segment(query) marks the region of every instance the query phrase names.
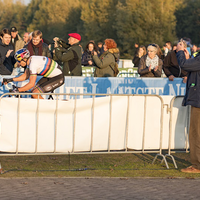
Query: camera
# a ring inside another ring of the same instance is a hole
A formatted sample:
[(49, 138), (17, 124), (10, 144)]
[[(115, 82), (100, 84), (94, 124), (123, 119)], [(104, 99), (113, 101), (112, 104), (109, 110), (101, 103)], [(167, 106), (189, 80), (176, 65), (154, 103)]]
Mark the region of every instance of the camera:
[[(70, 45), (68, 44), (69, 43), (64, 40), (59, 38), (57, 41), (58, 45), (61, 46), (66, 49), (70, 47)], [(52, 44), (55, 44), (55, 41), (53, 41)]]
[(62, 47), (67, 49), (68, 48), (71, 46), (68, 44), (69, 43), (64, 40), (60, 39), (57, 41), (58, 44), (62, 46)]

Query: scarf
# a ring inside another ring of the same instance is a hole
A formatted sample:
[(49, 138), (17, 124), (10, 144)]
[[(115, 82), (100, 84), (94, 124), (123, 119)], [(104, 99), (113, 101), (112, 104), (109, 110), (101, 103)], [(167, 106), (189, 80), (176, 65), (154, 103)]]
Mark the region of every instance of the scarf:
[(154, 69), (157, 65), (158, 67), (159, 57), (157, 55), (152, 59), (147, 55), (146, 61), (146, 65), (148, 68), (151, 64), (151, 69)]
[(44, 42), (40, 41), (41, 42), (37, 45), (33, 45), (32, 40), (28, 43), (28, 49), (30, 53), (30, 56), (35, 55), (36, 55), (36, 52), (34, 52), (35, 48), (38, 48), (38, 55), (42, 56), (42, 43)]

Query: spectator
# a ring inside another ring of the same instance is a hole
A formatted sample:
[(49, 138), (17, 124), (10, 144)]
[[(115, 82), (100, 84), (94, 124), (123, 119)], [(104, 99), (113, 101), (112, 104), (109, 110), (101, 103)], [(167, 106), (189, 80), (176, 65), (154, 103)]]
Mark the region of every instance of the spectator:
[(166, 47), (164, 55), (167, 56), (168, 53), (171, 52), (172, 48), (171, 42), (169, 41), (167, 41), (165, 45), (166, 45)]
[(85, 50), (82, 56), (82, 60), (81, 61), (82, 65), (87, 66), (94, 66), (95, 64), (92, 58), (92, 55), (93, 51), (99, 52), (98, 51), (98, 49), (94, 42), (90, 41), (86, 46)]
[(68, 42), (70, 46), (69, 48), (65, 48), (58, 45), (58, 42), (59, 38), (55, 37), (54, 39), (55, 43), (54, 48), (55, 46), (55, 59), (61, 62), (63, 62), (63, 68), (64, 76), (81, 76), (82, 74), (81, 60), (82, 54), (82, 49), (79, 43), (81, 40), (81, 36), (77, 33), (69, 33), (68, 36), (69, 34)]
[(164, 57), (166, 57), (168, 53), (168, 50), (166, 45), (167, 44), (163, 45), (163, 53)]
[(15, 52), (20, 49), (23, 48), (25, 43), (24, 42), (20, 36), (19, 35), (16, 27), (13, 27), (10, 29), (11, 33), (11, 42), (13, 46), (14, 50), (14, 52)]
[(29, 35), (29, 41), (33, 40), (32, 39), (32, 36), (33, 32), (32, 31)]
[(172, 47), (172, 51), (176, 50), (177, 48), (177, 44), (174, 44)]
[(138, 52), (134, 57), (132, 61), (132, 62), (134, 65), (134, 67), (138, 67), (139, 65), (140, 60), (142, 56), (146, 55), (147, 51), (146, 53), (146, 47), (142, 45), (141, 47), (140, 45)]
[(98, 55), (96, 51), (94, 51), (93, 59), (97, 67), (96, 68), (94, 74), (95, 77), (114, 77), (115, 64), (119, 58), (119, 50), (116, 43), (113, 39), (106, 39), (104, 45), (103, 44), (104, 49), (104, 53), (98, 57)]
[(189, 53), (190, 57), (192, 55), (191, 51), (192, 45), (192, 40), (190, 38), (184, 37), (183, 36), (183, 40), (186, 42), (187, 46), (187, 49)]
[(190, 119), (189, 138), (190, 154), (190, 158), (192, 166), (190, 166), (184, 169), (181, 169), (182, 172), (189, 173), (200, 173), (200, 125), (199, 121), (200, 117), (200, 94), (199, 96), (200, 90), (200, 70), (199, 66), (200, 64), (200, 60), (199, 55), (194, 58), (187, 59), (189, 52), (185, 50), (185, 46), (183, 42), (184, 41), (180, 41), (177, 46), (177, 54), (176, 54), (179, 65), (182, 69), (188, 72), (188, 78), (186, 86), (186, 91), (184, 99), (182, 103), (183, 106), (191, 105)]
[(157, 54), (159, 58), (163, 60), (164, 58), (163, 52), (162, 51), (160, 47), (158, 46), (160, 45), (155, 44), (157, 47)]
[[(24, 47), (25, 44), (21, 37), (19, 36), (18, 31), (16, 27), (11, 27), (10, 32), (11, 30), (11, 42), (13, 46), (14, 50), (14, 52), (15, 52)], [(19, 73), (24, 71), (25, 70), (21, 67), (20, 67), (18, 63), (16, 62), (14, 66), (13, 71), (11, 75), (18, 75)]]
[(0, 44), (0, 74), (3, 75), (11, 75), (15, 62), (16, 62), (14, 58), (14, 50), (12, 44), (10, 43), (11, 41), (11, 33), (9, 29), (5, 28), (0, 32), (0, 39), (1, 37)]
[(198, 50), (197, 45), (194, 44), (192, 47), (192, 57), (196, 57), (197, 53), (198, 53), (197, 48)]
[(31, 33), (25, 32), (23, 36), (23, 40), (26, 46), (26, 43), (27, 45), (30, 40), (29, 39), (29, 34)]
[[(163, 65), (163, 70), (165, 74), (171, 82), (172, 81), (173, 81), (175, 77), (181, 77), (183, 78), (183, 82), (186, 83), (187, 79), (187, 75), (188, 73), (180, 68), (180, 67), (177, 60), (176, 53), (177, 53), (175, 49), (174, 51), (172, 51), (164, 58)], [(187, 45), (184, 41), (185, 51), (187, 47)]]
[(139, 48), (139, 43), (136, 42), (134, 45), (135, 53), (134, 51), (134, 55), (135, 57), (138, 52)]
[(103, 43), (102, 42), (98, 42), (97, 44), (98, 48), (98, 56), (99, 56), (104, 52)]
[(29, 43), (24, 46), (24, 48), (28, 49), (30, 53), (30, 56), (34, 55), (38, 55), (47, 57), (52, 58), (52, 56), (48, 46), (46, 43), (43, 43), (42, 38), (42, 32), (38, 30), (35, 30), (32, 34), (32, 38)]
[(147, 55), (143, 56), (140, 60), (138, 70), (139, 75), (140, 73), (140, 77), (161, 77), (162, 71), (162, 67), (163, 61), (159, 58), (157, 54), (158, 50), (157, 46), (159, 46), (156, 44), (149, 44), (147, 48)]

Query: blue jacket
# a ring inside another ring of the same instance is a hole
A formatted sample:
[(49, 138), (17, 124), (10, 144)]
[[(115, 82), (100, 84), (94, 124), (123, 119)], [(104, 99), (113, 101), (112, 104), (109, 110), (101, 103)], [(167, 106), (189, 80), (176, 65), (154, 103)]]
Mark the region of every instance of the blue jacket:
[(188, 71), (188, 77), (186, 85), (186, 91), (184, 99), (182, 105), (184, 106), (189, 105), (200, 108), (200, 55), (198, 55), (194, 58), (189, 58), (191, 59), (186, 60), (185, 56), (184, 51), (180, 51), (176, 54), (179, 65), (183, 70)]

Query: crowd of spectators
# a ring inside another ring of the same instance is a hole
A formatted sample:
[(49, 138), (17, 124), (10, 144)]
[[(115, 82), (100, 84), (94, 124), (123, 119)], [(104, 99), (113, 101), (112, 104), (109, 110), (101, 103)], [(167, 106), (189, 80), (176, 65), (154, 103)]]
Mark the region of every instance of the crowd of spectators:
[(3, 29), (0, 34), (0, 75), (19, 75), (19, 73), (23, 73), (25, 69), (23, 68), (15, 61), (14, 56), (15, 52), (20, 49), (25, 48), (29, 50), (31, 56), (35, 55), (38, 56), (44, 56), (50, 58), (52, 58), (56, 61), (62, 66), (63, 72), (65, 76), (82, 76), (82, 66), (91, 66), (96, 67), (95, 71), (94, 76), (101, 77), (114, 76), (116, 69), (116, 64), (119, 60), (119, 50), (115, 41), (111, 39), (107, 39), (107, 45), (100, 42), (96, 45), (93, 40), (89, 41), (83, 52), (83, 49), (79, 42), (81, 41), (81, 36), (77, 33), (69, 33), (68, 35), (69, 37), (67, 42), (55, 36), (53, 43), (48, 42), (43, 36), (41, 30), (36, 30), (30, 33), (29, 32), (25, 32), (22, 39), (20, 36), (16, 27), (12, 27), (9, 29)]
[[(138, 68), (138, 74), (142, 77), (168, 77), (169, 81), (173, 81), (175, 77), (183, 78), (183, 82), (186, 83), (187, 81), (188, 72), (185, 71), (179, 66), (178, 61), (176, 56), (177, 52), (177, 43), (173, 44), (169, 41), (165, 41), (167, 42), (163, 45), (162, 49), (156, 44), (150, 44), (146, 47), (142, 45), (138, 47), (135, 44), (135, 54), (134, 54), (132, 62), (134, 66)], [(193, 58), (198, 54), (198, 48), (196, 44), (191, 45), (191, 41), (186, 38), (185, 39), (181, 39), (179, 42), (182, 41), (184, 45), (184, 51), (186, 59)], [(157, 67), (151, 67), (154, 65), (148, 63), (153, 62), (153, 60), (157, 62)], [(156, 54), (159, 58), (159, 62), (156, 61), (158, 60), (155, 56), (151, 55), (151, 57), (150, 54)], [(156, 71), (154, 70), (152, 69), (156, 69)], [(153, 48), (154, 45), (154, 50)], [(146, 51), (147, 48), (147, 53)]]
[[(119, 50), (115, 41), (111, 39), (106, 39), (103, 43), (98, 41), (97, 46), (93, 40), (88, 42), (83, 50), (82, 46), (80, 45), (81, 37), (78, 33), (73, 33), (69, 34), (68, 42), (63, 41), (57, 37), (54, 38), (54, 44), (49, 42), (43, 38), (42, 32), (40, 30), (36, 30), (30, 33), (29, 32), (25, 32), (22, 39), (20, 36), (16, 27), (12, 27), (9, 29), (6, 28), (1, 31), (0, 36), (0, 75), (16, 75), (24, 69), (21, 69), (18, 63), (16, 63), (13, 57), (15, 52), (21, 48), (25, 48), (29, 50), (31, 56), (36, 55), (52, 58), (58, 62), (63, 68), (64, 76), (82, 76), (82, 66), (91, 66), (95, 68), (94, 76), (99, 77), (114, 77), (113, 71), (119, 61)], [(132, 62), (138, 69), (138, 74), (142, 77), (159, 77), (164, 76), (168, 77), (170, 81), (173, 81), (175, 77), (182, 77), (184, 84), (187, 80), (187, 72), (181, 69), (176, 58), (176, 53), (177, 44), (173, 44), (169, 41), (165, 41), (167, 42), (162, 46), (162, 50), (157, 44), (152, 43), (147, 46), (141, 45), (136, 42), (134, 46), (134, 53)], [(198, 54), (197, 45), (191, 45), (191, 42), (187, 37), (184, 41), (185, 49), (184, 51), (187, 59), (191, 57), (194, 57)], [(110, 42), (108, 46), (108, 41)]]

